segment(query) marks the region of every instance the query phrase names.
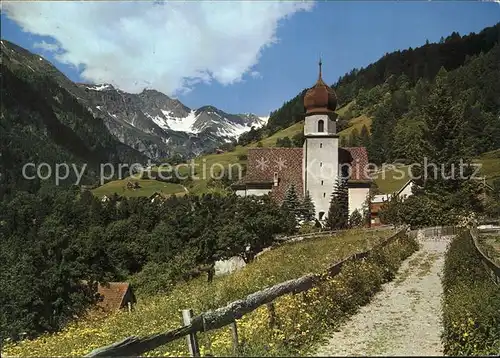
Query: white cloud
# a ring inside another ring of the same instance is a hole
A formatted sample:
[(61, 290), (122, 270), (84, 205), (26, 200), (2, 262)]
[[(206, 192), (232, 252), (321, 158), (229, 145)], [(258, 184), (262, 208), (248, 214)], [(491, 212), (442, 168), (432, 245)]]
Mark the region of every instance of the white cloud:
[(259, 73), (261, 72), (255, 71), (251, 71), (250, 74), (251, 77), (255, 79), (261, 79), (262, 77), (263, 76)]
[(41, 41), (43, 42), (35, 43), (33, 46), (34, 48), (38, 48), (42, 49), (46, 51), (52, 52), (56, 52), (60, 51), (60, 49), (59, 45), (50, 43), (45, 42), (47, 41)]
[(56, 46), (63, 50), (56, 54), (57, 61), (85, 68), (80, 75), (87, 80), (99, 83), (106, 82), (129, 92), (139, 92), (146, 86), (170, 94), (189, 90), (197, 83), (215, 80), (223, 84), (230, 84), (241, 80), (243, 75), (248, 73), (252, 76), (253, 68), (258, 62), (262, 49), (277, 42), (276, 32), (279, 21), (297, 12), (311, 9), (313, 4), (309, 2), (274, 1), (270, 2), (261, 1), (179, 2), (158, 3), (146, 2), (51, 2), (47, 1), (27, 2), (3, 2), (3, 11), (26, 31), (38, 35), (51, 37), (57, 45), (42, 42), (39, 47), (56, 51)]

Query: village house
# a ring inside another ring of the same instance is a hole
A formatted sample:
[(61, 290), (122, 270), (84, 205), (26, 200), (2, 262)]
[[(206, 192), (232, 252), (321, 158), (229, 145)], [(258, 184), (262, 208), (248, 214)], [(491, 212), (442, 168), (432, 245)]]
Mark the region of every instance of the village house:
[(129, 311), (132, 310), (132, 306), (136, 303), (136, 299), (132, 289), (129, 283), (123, 282), (110, 282), (106, 284), (98, 284), (98, 293), (101, 297), (100, 301), (98, 302), (98, 306), (107, 311), (115, 311), (126, 307)]
[(404, 201), (413, 194), (413, 189), (416, 185), (413, 180), (408, 180), (399, 190), (391, 194), (383, 194), (375, 195), (372, 199), (370, 205), (370, 221), (371, 226), (377, 226), (381, 225), (379, 214), (384, 204), (392, 198), (397, 197), (400, 201)]
[(169, 197), (168, 195), (161, 192), (154, 192), (149, 198), (151, 203), (152, 203), (156, 201), (161, 201), (165, 200)]
[(368, 197), (371, 184), (371, 180), (365, 170), (368, 163), (367, 151), (365, 147), (351, 147), (343, 148), (339, 147), (339, 136), (336, 130), (336, 115), (337, 98), (334, 90), (323, 81), (320, 60), (318, 80), (315, 85), (306, 92), (304, 99), (304, 133), (305, 141), (302, 148), (253, 148), (248, 151), (247, 175), (232, 186), (239, 196), (256, 195), (258, 196), (268, 194), (279, 203), (283, 200), (288, 189), (293, 185), (301, 198), (308, 192), (315, 206), (317, 220), (324, 220), (329, 210), (331, 196), (341, 169), (343, 176), (347, 178), (348, 192), (348, 209), (350, 214), (355, 210), (362, 212), (364, 204)]

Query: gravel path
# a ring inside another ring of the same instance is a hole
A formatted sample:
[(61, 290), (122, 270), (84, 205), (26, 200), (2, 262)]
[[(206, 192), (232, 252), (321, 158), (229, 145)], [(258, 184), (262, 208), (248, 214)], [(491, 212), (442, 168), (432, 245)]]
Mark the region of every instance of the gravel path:
[(384, 286), (382, 291), (377, 294), (369, 304), (363, 307), (336, 332), (328, 340), (326, 344), (318, 348), (314, 355), (319, 356), (418, 356), (442, 356), (442, 349), (440, 340), (441, 328), (441, 315), (440, 302), (442, 290), (440, 279), (446, 249), (447, 241), (427, 239), (421, 242), (421, 249), (415, 253), (403, 263), (395, 279)]

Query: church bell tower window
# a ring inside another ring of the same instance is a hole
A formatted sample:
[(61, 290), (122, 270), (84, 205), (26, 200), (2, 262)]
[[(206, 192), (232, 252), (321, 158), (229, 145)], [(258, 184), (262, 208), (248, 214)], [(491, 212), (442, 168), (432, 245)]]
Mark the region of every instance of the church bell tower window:
[(324, 122), (323, 120), (319, 120), (318, 123), (318, 132), (324, 132)]

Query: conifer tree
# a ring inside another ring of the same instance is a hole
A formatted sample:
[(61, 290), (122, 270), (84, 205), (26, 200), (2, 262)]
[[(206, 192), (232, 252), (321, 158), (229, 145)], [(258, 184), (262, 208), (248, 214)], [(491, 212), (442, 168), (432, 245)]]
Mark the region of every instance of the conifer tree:
[(366, 148), (369, 144), (370, 140), (370, 135), (366, 125), (363, 125), (363, 126), (360, 133), (360, 139), (361, 145), (365, 146)]
[(360, 212), (357, 209), (353, 211), (353, 212), (350, 216), (349, 221), (349, 225), (351, 228), (355, 228), (363, 226), (363, 218)]
[(348, 225), (348, 190), (346, 180), (339, 177), (336, 182), (334, 190), (331, 197), (330, 206), (328, 214), (326, 221), (326, 226), (332, 230), (345, 229)]
[(307, 191), (301, 205), (301, 219), (307, 222), (313, 221), (315, 217), (315, 208), (309, 193), (309, 191)]
[(361, 142), (361, 139), (358, 130), (355, 128), (353, 128), (350, 135), (349, 145), (352, 146), (359, 146)]
[(435, 86), (430, 94), (428, 104), (424, 107), (423, 114), (425, 125), (423, 131), (423, 150), (428, 163), (433, 163), (437, 166), (427, 166), (427, 175), (416, 183), (422, 187), (425, 194), (441, 203), (441, 208), (445, 211), (453, 210), (480, 211), (481, 207), (478, 197), (478, 183), (469, 179), (473, 172), (472, 168), (466, 168), (460, 173), (459, 168), (462, 163), (469, 163), (471, 150), (467, 142), (465, 134), (465, 120), (463, 116), (468, 105), (461, 100), (452, 97), (446, 69), (441, 68), (435, 79)]
[(282, 209), (291, 213), (294, 213), (296, 218), (300, 217), (300, 204), (296, 190), (294, 185), (293, 184), (288, 187), (284, 200), (282, 204)]

